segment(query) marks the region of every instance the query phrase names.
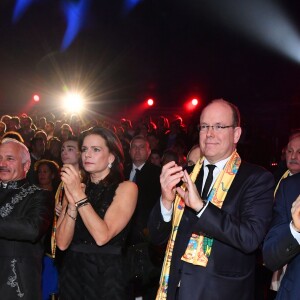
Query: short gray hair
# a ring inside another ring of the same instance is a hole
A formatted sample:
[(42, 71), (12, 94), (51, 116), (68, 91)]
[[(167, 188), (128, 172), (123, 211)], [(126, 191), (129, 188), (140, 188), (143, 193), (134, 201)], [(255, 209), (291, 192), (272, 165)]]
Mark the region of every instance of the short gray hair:
[(21, 151), (20, 154), (22, 159), (22, 163), (26, 163), (28, 160), (30, 164), (31, 162), (31, 160), (29, 151), (25, 144), (24, 144), (20, 142), (15, 139), (11, 138), (5, 138), (1, 141), (1, 145), (10, 143), (14, 143), (20, 146)]

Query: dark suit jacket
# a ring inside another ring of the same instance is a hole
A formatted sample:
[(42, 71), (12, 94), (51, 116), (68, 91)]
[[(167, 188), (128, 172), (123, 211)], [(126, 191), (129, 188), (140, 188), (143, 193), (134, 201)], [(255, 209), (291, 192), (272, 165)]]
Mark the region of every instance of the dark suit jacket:
[[(158, 200), (160, 196), (161, 192), (160, 181), (160, 175), (161, 169), (149, 162), (146, 162), (142, 168), (137, 174), (136, 179), (136, 183), (138, 187), (138, 197), (136, 209), (132, 219), (132, 223), (128, 238), (128, 245), (135, 244), (145, 241), (145, 237), (143, 233), (144, 229), (147, 228), (147, 222), (151, 211), (155, 204)], [(130, 173), (132, 168), (132, 164), (126, 168), (124, 173), (126, 179), (129, 179)]]
[[(274, 181), (270, 173), (259, 167), (243, 162), (229, 190), (221, 210), (210, 202), (199, 219), (190, 208), (186, 207), (180, 223), (175, 243), (171, 266), (167, 300), (175, 299), (176, 289), (180, 281), (179, 300), (193, 299), (226, 300), (247, 300), (254, 299), (254, 285), (255, 251), (261, 243), (265, 235), (272, 216), (273, 191)], [(186, 248), (192, 232), (198, 233), (202, 232), (209, 236), (214, 238), (211, 255), (210, 255), (207, 267), (196, 266), (182, 261), (181, 258)], [(150, 239), (155, 243), (162, 243), (170, 236), (171, 222), (164, 222), (161, 213), (160, 204), (157, 204), (153, 210), (149, 220)], [(196, 187), (201, 191), (201, 180), (196, 179)]]
[(276, 194), (272, 224), (271, 228), (266, 237), (263, 248), (264, 261), (267, 267), (274, 271), (288, 264), (286, 272), (282, 280), (276, 299), (288, 300), (291, 299), (300, 299), (300, 245), (291, 233), (289, 225), (292, 219), (291, 214), (291, 206), (300, 193), (300, 173), (287, 178), (282, 181)]
[(0, 278), (0, 299), (23, 299), (27, 300), (36, 299), (41, 299), (42, 258), (44, 254), (44, 237), (49, 227), (52, 223), (54, 208), (54, 203), (51, 199), (49, 192), (30, 184), (26, 179), (11, 182), (6, 186), (0, 183), (0, 263), (1, 267)]

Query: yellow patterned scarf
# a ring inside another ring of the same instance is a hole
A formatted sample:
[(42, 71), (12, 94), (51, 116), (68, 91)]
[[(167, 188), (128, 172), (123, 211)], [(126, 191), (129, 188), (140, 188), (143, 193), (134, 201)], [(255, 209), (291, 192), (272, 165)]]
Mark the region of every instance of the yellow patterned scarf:
[(288, 177), (289, 175), (290, 177), (290, 172), (288, 169), (282, 176), (279, 181), (275, 189), (274, 194), (274, 198), (275, 196), (277, 191), (282, 180)]
[[(156, 300), (165, 300), (167, 297), (167, 293), (170, 269), (173, 250), (179, 225), (184, 211), (185, 203), (183, 199), (177, 194), (174, 204), (173, 213), (172, 232), (167, 247), (163, 266), (160, 280), (160, 284), (156, 298)], [(209, 201), (218, 207), (221, 208), (230, 186), (236, 174), (241, 163), (241, 159), (236, 151), (234, 151), (226, 165), (217, 178), (209, 195), (208, 200)], [(212, 249), (213, 239), (206, 236), (200, 235), (193, 233), (191, 237), (185, 252), (181, 259), (187, 262), (201, 266), (206, 267)], [(190, 175), (192, 181), (195, 182), (204, 161), (204, 157), (198, 161)]]
[(57, 220), (58, 218), (56, 214), (55, 208), (58, 203), (58, 202), (62, 203), (64, 191), (63, 193), (63, 182), (62, 182), (60, 183), (55, 195), (55, 200), (54, 215), (52, 227), (51, 242), (51, 254), (52, 258), (55, 258), (56, 250), (56, 232)]

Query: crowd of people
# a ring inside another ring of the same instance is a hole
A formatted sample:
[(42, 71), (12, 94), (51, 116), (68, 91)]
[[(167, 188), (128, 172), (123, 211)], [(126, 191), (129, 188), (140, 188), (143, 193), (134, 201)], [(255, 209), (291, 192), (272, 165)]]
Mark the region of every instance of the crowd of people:
[(51, 113), (44, 116), (31, 116), (24, 114), (20, 116), (2, 115), (0, 124), (0, 258), (3, 268), (0, 277), (0, 291), (4, 299), (129, 299), (157, 300), (214, 299), (297, 299), (300, 256), (300, 130), (292, 130), (277, 171), (273, 174), (263, 168), (246, 162), (240, 156), (238, 145), (242, 132), (239, 109), (222, 98), (211, 102), (202, 110), (198, 124), (185, 125), (184, 121), (178, 114), (170, 121), (162, 115), (154, 122), (151, 117), (142, 118), (135, 124), (124, 117), (114, 124), (101, 120), (90, 120), (84, 124), (77, 115), (56, 117)]

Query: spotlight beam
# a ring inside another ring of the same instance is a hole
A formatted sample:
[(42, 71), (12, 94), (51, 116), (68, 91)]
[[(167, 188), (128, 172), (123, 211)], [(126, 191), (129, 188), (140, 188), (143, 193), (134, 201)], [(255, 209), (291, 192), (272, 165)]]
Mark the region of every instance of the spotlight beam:
[[(274, 1), (250, 0), (237, 1), (235, 0), (227, 0), (225, 1), (206, 1), (205, 12), (208, 16), (208, 12), (216, 16), (221, 24), (237, 32), (239, 32), (263, 45), (272, 49), (284, 55), (297, 62), (300, 62), (300, 37), (295, 27), (281, 8)], [(203, 1), (202, 4), (201, 11), (203, 11)]]

